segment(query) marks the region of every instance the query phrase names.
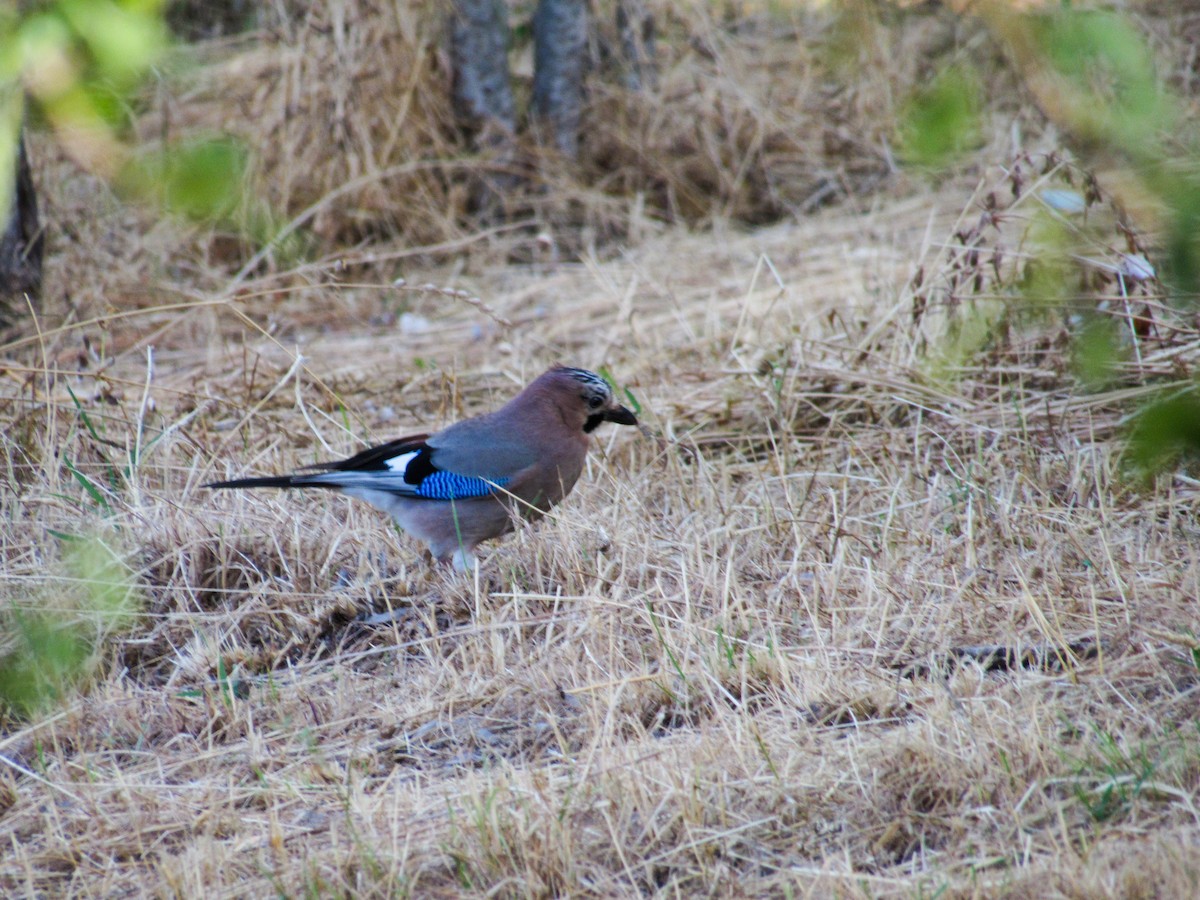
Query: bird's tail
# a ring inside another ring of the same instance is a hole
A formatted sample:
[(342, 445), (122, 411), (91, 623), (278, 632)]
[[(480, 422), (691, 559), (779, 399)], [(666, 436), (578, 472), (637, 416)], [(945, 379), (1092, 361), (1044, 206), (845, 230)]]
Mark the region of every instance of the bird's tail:
[(257, 477), (207, 483), (203, 487), (214, 489), (271, 488), (285, 488), (297, 486), (292, 476), (271, 476), (269, 477)]

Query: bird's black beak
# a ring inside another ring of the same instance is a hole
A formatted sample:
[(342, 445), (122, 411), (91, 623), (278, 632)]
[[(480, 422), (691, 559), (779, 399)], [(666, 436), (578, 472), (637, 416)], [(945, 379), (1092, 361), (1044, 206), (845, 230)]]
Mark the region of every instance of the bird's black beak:
[(633, 412), (622, 406), (618, 406), (607, 410), (603, 413), (603, 420), (617, 424), (633, 426), (638, 424), (638, 420)]
[(624, 425), (637, 425), (638, 421), (634, 413), (623, 406), (616, 406), (593, 414), (588, 417), (583, 427), (583, 431), (588, 434), (592, 433), (599, 425), (606, 421)]

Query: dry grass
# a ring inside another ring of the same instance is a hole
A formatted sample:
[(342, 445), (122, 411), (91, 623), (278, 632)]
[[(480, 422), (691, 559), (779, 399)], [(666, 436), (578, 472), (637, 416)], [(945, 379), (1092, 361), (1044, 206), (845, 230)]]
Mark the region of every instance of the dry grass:
[[(358, 241), (390, 238), (438, 257), (475, 235), (481, 225), (471, 206), (479, 173), (501, 165), (526, 185), (505, 200), (510, 221), (524, 241), (500, 243), (499, 251), (527, 259), (537, 251), (523, 244), (549, 231), (570, 255), (638, 236), (650, 223), (732, 221), (755, 225), (802, 213), (877, 186), (896, 174), (889, 144), (904, 91), (965, 46), (979, 58), (995, 51), (949, 12), (888, 13), (862, 5), (854, 15), (796, 5), (739, 7), (675, 0), (652, 2), (659, 34), (656, 78), (644, 92), (630, 92), (613, 71), (617, 42), (613, 3), (596, 3), (582, 147), (576, 167), (546, 158), (522, 129), (516, 155), (502, 163), (477, 153), (451, 117), (450, 80), (438, 4), (415, 0), (393, 3), (347, 0), (332, 4), (263, 4), (260, 32), (203, 45), (192, 64), (165, 74), (139, 125), (143, 140), (171, 142), (195, 133), (225, 132), (240, 136), (255, 153), (249, 183), (253, 193), (315, 248), (344, 250)], [(513, 85), (522, 108), (532, 85), (532, 43), (527, 26), (513, 28)], [(995, 84), (1011, 89), (1011, 79), (997, 71)], [(262, 210), (249, 215), (264, 228)]]
[[(1021, 195), (1011, 199), (1012, 168), (972, 176), (750, 232), (659, 228), (616, 258), (512, 267), (488, 255), (421, 271), (419, 278), (468, 295), (351, 281), (336, 266), (313, 264), (235, 278), (167, 224), (148, 231), (135, 215), (61, 167), (49, 208), (80, 213), (74, 239), (55, 241), (45, 317), (6, 343), (0, 405), (4, 472), (1, 591), (8, 613), (51, 609), (98, 629), (86, 606), (95, 591), (62, 535), (92, 537), (123, 561), (145, 608), (137, 623), (91, 640), (90, 678), (60, 706), (0, 732), (0, 886), (11, 895), (830, 896), (1191, 896), (1200, 877), (1197, 482), (1187, 471), (1138, 487), (1120, 474), (1118, 427), (1132, 400), (1196, 365), (1195, 324), (1164, 309), (1155, 283), (1138, 284), (1125, 299), (1093, 262), (1079, 268), (1078, 306), (1109, 311), (1130, 335), (1130, 360), (1105, 388), (1086, 392), (1072, 375), (1066, 347), (1072, 317), (1032, 314), (1009, 296), (1044, 186), (1061, 187), (1065, 171), (1031, 155)], [(584, 479), (553, 517), (495, 546), (476, 581), (434, 570), (373, 511), (330, 496), (209, 494), (198, 486), (212, 477), (283, 470), (490, 407), (552, 361), (607, 367), (640, 403), (653, 436), (603, 431)], [(1087, 230), (1071, 226), (1089, 260), (1111, 263), (1128, 250), (1101, 201)], [(953, 648), (989, 646), (1038, 649), (1038, 663), (1006, 671), (951, 657)], [(985, 220), (989, 193), (1005, 196), (999, 215)]]

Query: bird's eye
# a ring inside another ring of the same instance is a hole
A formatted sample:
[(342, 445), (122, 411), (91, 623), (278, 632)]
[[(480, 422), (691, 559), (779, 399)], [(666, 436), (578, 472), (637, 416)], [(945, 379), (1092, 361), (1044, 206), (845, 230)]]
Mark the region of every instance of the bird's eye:
[(593, 409), (599, 408), (603, 402), (603, 398), (597, 395), (592, 395), (587, 398), (588, 406)]

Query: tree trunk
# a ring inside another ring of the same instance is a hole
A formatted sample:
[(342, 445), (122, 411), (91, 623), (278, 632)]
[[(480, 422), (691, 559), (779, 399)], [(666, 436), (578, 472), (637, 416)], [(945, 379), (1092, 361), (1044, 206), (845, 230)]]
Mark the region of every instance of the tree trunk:
[(543, 142), (549, 142), (567, 158), (573, 160), (577, 157), (583, 97), (583, 80), (588, 28), (587, 0), (539, 0), (533, 19), (535, 70), (533, 90), (533, 111), (536, 125), (541, 129)]
[(453, 0), (450, 21), (451, 64), (453, 69), (453, 96), (457, 118), (474, 134), (475, 146), (492, 154), (490, 174), (485, 176), (475, 190), (474, 204), (486, 217), (496, 215), (506, 195), (520, 180), (515, 170), (516, 149), (515, 136), (516, 124), (515, 105), (509, 79), (507, 10), (504, 0)]
[(22, 134), (18, 138), (18, 148), (14, 177), (14, 186), (11, 203), (4, 220), (4, 229), (0, 236), (0, 321), (23, 310), (28, 302), (38, 299), (41, 290), (44, 241), (39, 219), (37, 200)]
[(515, 131), (515, 105), (509, 80), (507, 12), (504, 0), (454, 0), (451, 16), (451, 48), (454, 84), (453, 91), (457, 115), (477, 134), (481, 146), (492, 146), (497, 139), (508, 140)]
[(654, 86), (656, 78), (655, 55), (656, 57), (654, 16), (646, 9), (646, 0), (618, 0), (616, 11), (616, 23), (619, 35), (623, 80), (626, 88), (631, 91), (640, 91)]

